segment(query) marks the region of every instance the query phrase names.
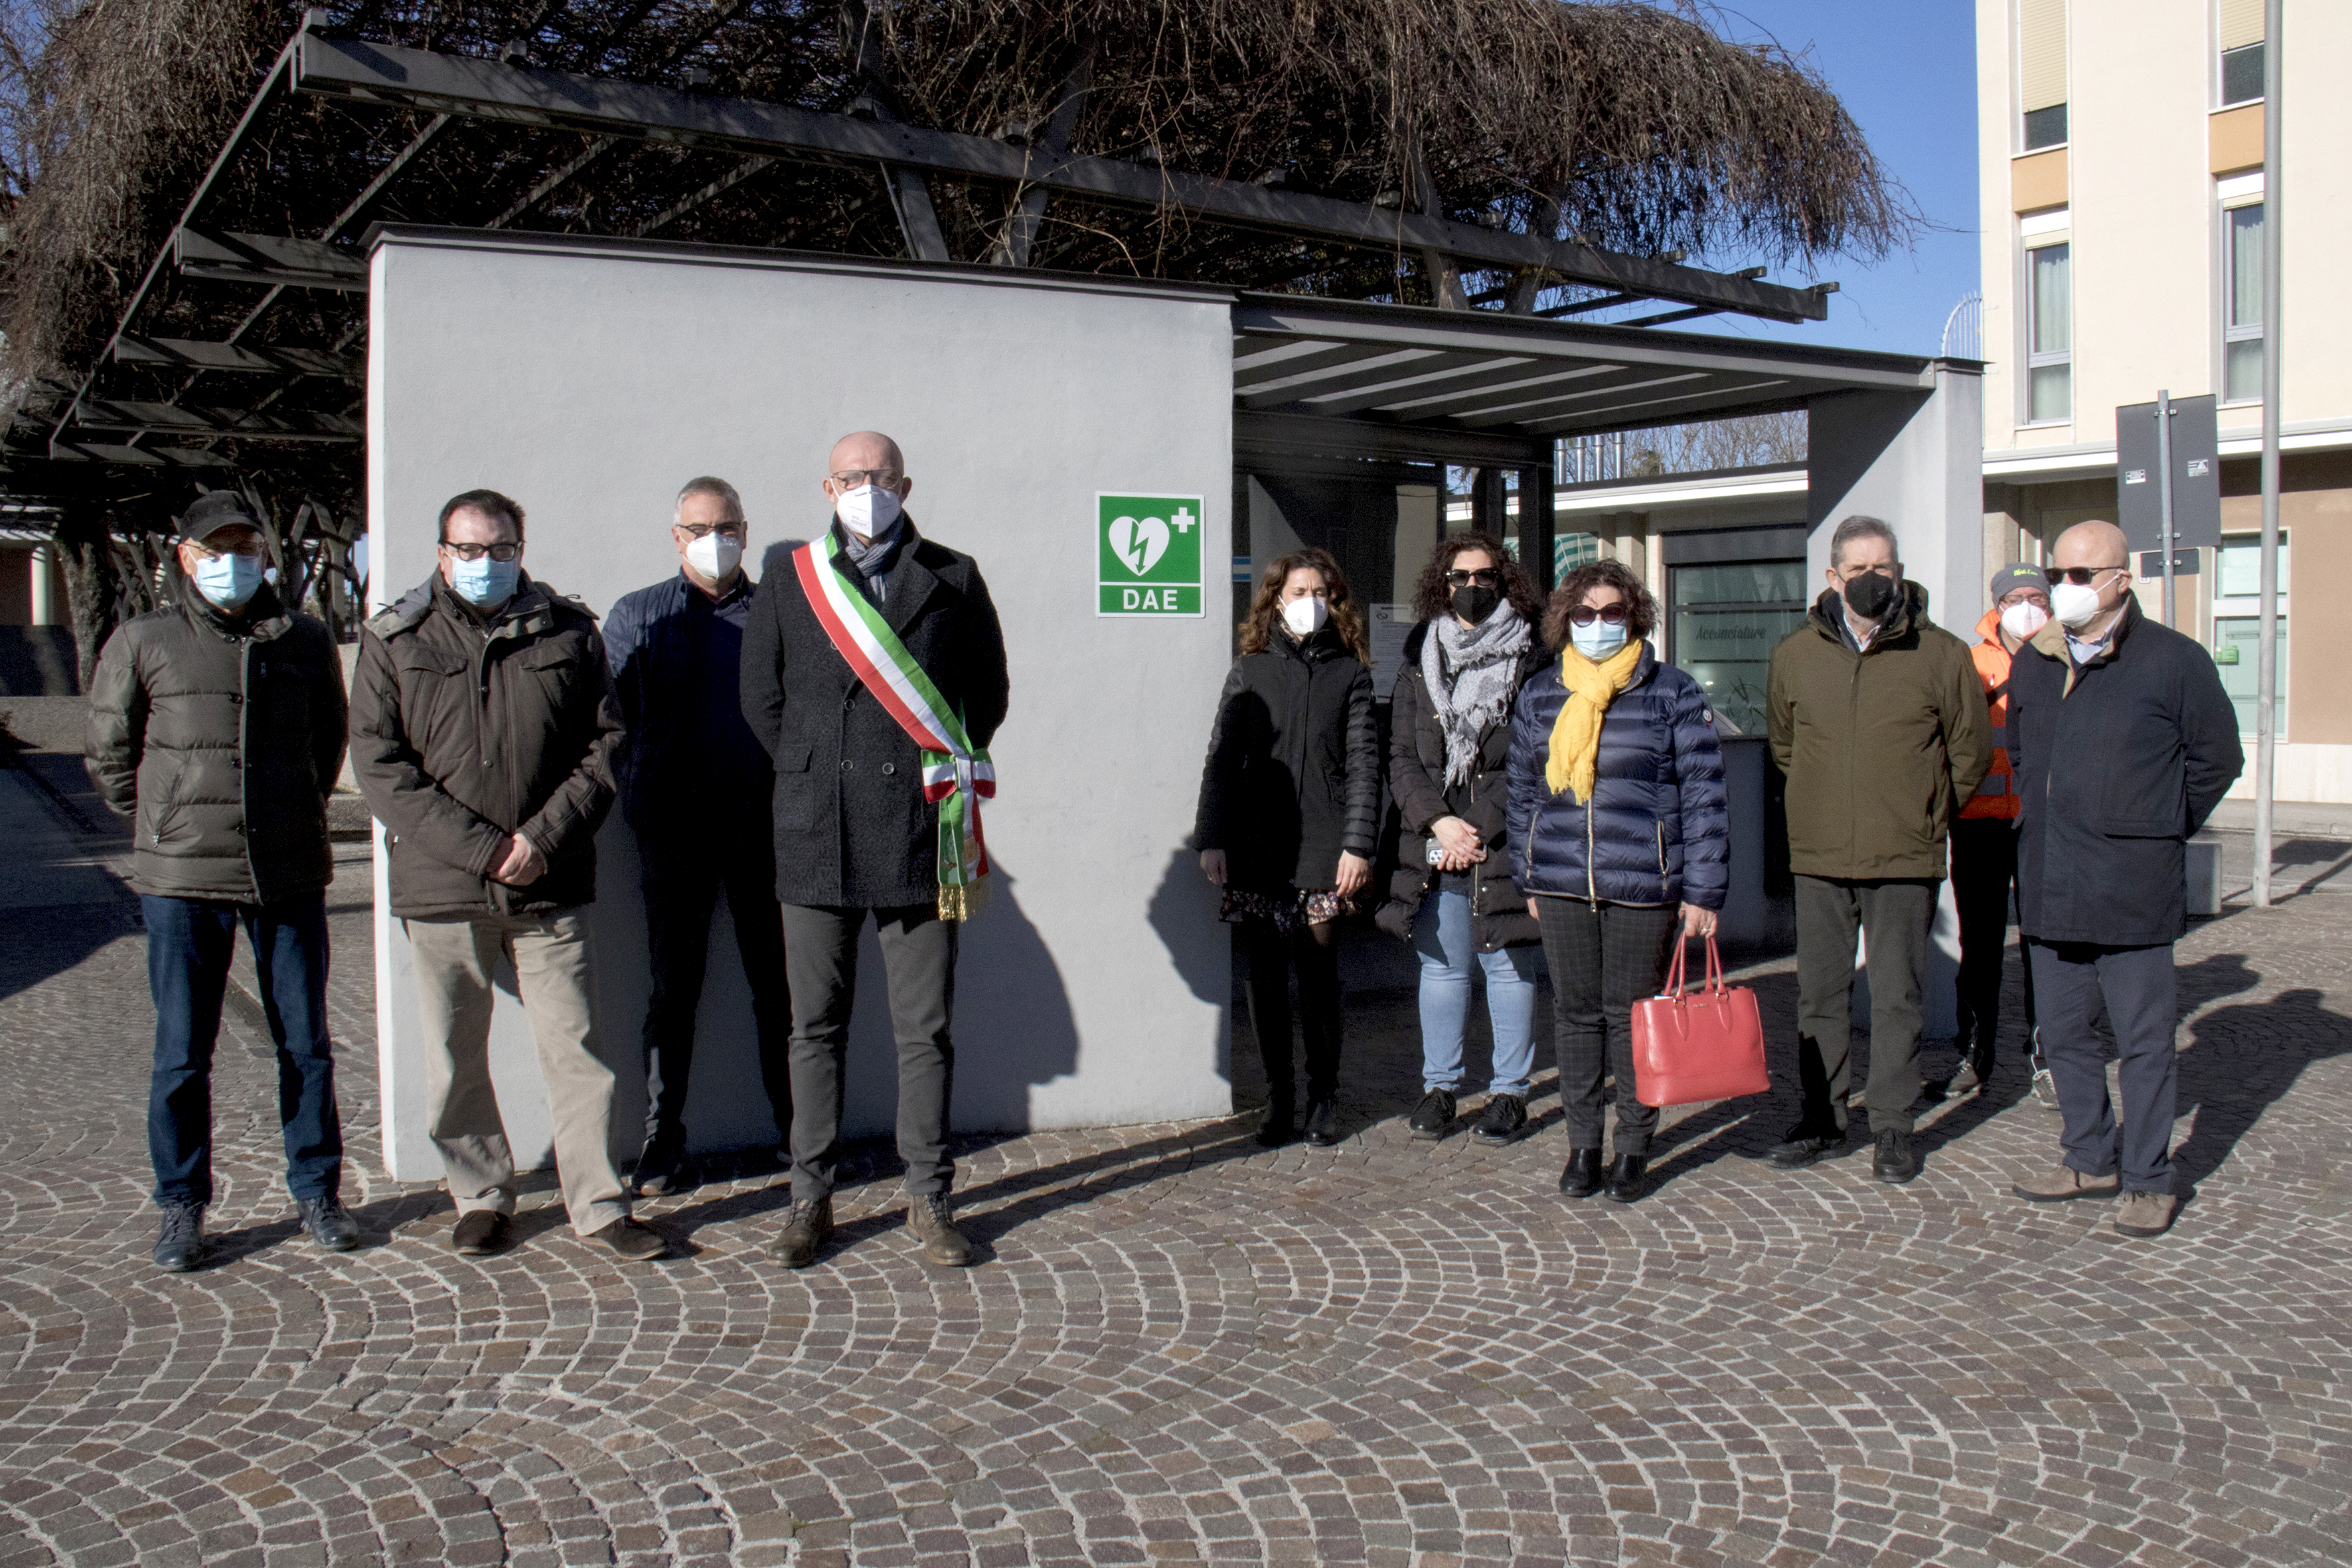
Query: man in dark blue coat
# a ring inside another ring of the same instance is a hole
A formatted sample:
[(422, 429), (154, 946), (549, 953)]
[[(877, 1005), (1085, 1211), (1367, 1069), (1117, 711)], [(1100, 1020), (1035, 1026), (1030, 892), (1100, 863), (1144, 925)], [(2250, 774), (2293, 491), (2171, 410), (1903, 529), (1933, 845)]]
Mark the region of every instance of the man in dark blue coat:
[[(2022, 804), (2019, 853), (2020, 924), (2028, 942), (2044, 1049), (2061, 1104), (2064, 1161), (2055, 1169), (2016, 1183), (2015, 1192), (2033, 1202), (2122, 1195), (2115, 1227), (2126, 1236), (2154, 1237), (2169, 1228), (2176, 1205), (2169, 1157), (2177, 1091), (2175, 942), (2186, 931), (2185, 847), (2243, 768), (2237, 718), (2209, 654), (2193, 640), (2143, 617), (2133, 594), (2125, 535), (2112, 523), (2090, 521), (2063, 532), (2052, 552), (2052, 620), (2019, 652), (2011, 676), (2013, 763)], [(2123, 1123), (2115, 1121), (2095, 1019), (2104, 1005), (2120, 1059)]]
[(768, 754), (743, 719), (740, 697), (740, 652), (754, 585), (741, 567), (747, 527), (739, 493), (727, 480), (707, 476), (691, 479), (679, 493), (671, 534), (681, 562), (676, 576), (622, 597), (604, 624), (604, 636), (627, 729), (618, 772), (621, 805), (640, 846), (653, 984), (644, 1031), (647, 1101), (646, 1142), (634, 1175), (638, 1193), (660, 1196), (684, 1184), (687, 1097), (712, 919), (722, 888), (752, 1001), (762, 1081), (782, 1136), (789, 1136), (793, 1101), (786, 1066), (791, 1009), (769, 822), (772, 776)]

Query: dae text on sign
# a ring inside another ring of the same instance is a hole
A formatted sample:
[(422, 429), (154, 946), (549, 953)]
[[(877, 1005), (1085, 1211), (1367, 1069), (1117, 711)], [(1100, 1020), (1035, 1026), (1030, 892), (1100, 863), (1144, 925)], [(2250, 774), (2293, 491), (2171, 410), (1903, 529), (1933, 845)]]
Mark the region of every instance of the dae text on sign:
[(1202, 616), (1204, 612), (1202, 498), (1104, 493), (1097, 493), (1097, 535), (1098, 613), (1105, 616)]

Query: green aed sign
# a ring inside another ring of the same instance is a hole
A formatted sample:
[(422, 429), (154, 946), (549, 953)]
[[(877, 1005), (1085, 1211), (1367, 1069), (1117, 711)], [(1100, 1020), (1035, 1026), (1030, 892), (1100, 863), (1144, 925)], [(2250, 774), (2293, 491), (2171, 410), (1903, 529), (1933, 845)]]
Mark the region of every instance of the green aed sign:
[(1202, 498), (1098, 493), (1097, 525), (1098, 572), (1098, 614), (1105, 616), (1203, 616)]

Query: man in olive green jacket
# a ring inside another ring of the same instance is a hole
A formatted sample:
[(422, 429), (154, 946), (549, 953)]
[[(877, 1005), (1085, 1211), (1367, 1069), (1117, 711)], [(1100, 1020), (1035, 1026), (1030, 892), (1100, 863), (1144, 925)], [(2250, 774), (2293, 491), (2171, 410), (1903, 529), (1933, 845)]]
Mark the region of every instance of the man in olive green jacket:
[(1774, 649), (1769, 677), (1768, 718), (1774, 757), (1785, 773), (1798, 934), (1801, 1121), (1768, 1157), (1784, 1169), (1808, 1165), (1844, 1144), (1850, 1089), (1851, 996), (1857, 931), (1866, 931), (1872, 996), (1871, 1068), (1865, 1098), (1874, 1141), (1874, 1175), (1891, 1184), (1910, 1180), (1918, 1170), (1910, 1142), (1913, 1105), (1921, 1091), (1918, 1048), (1924, 973), (1940, 882), (1946, 871), (1948, 826), (1990, 767), (1992, 749), (1988, 706), (1965, 642), (1927, 619), (1926, 590), (1904, 578), (1892, 529), (1878, 518), (1852, 515), (1832, 532), (1828, 585), (1802, 626)]

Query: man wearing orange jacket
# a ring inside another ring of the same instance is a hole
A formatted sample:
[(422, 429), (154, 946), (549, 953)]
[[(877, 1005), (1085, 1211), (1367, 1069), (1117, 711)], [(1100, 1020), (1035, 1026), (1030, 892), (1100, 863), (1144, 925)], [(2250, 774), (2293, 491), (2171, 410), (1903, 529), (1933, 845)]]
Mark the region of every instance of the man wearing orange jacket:
[[(1950, 868), (1962, 949), (1957, 986), (1961, 1067), (1950, 1088), (1955, 1093), (1979, 1089), (1990, 1079), (1996, 1058), (1999, 1005), (2012, 885), (2017, 871), (2017, 831), (2021, 802), (2014, 788), (2008, 722), (2008, 690), (2012, 656), (2049, 619), (2051, 605), (2045, 574), (2037, 567), (2011, 563), (1993, 575), (1988, 594), (1993, 607), (1979, 620), (1970, 656), (1988, 699), (1994, 744), (1991, 767), (1951, 828)], [(2033, 1059), (2035, 1093), (2054, 1108), (2054, 1092), (2037, 1052)], [(2029, 969), (2025, 994), (2029, 1039), (2033, 1024), (2033, 1000)]]

